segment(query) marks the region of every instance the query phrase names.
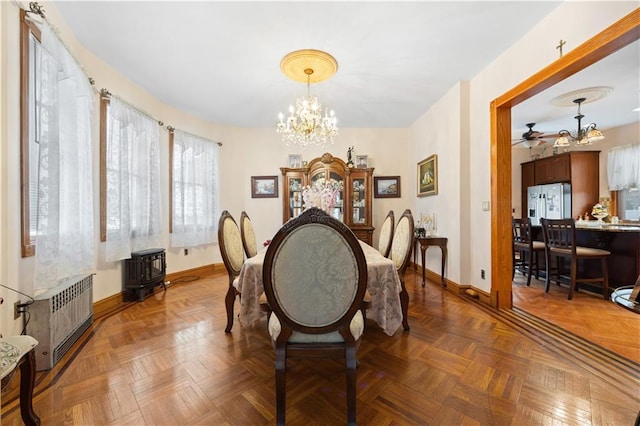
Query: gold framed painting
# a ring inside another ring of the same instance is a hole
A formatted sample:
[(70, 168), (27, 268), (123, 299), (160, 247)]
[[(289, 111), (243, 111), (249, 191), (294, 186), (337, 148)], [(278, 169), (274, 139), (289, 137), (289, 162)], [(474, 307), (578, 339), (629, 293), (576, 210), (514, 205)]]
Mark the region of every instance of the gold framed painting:
[(431, 195), (436, 195), (438, 192), (438, 180), (437, 159), (437, 155), (433, 154), (417, 164), (417, 194), (419, 197)]

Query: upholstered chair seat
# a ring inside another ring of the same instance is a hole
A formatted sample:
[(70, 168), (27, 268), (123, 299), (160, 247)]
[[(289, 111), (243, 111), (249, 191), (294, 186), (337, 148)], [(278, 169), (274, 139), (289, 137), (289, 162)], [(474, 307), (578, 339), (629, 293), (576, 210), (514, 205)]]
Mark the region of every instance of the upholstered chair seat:
[(341, 222), (331, 217), (318, 208), (309, 208), (297, 217), (285, 223), (274, 237), (265, 255), (263, 270), (264, 289), (272, 313), (269, 320), (269, 332), (275, 348), (276, 384), (276, 424), (285, 424), (285, 379), (287, 358), (302, 358), (337, 357), (345, 359), (347, 380), (347, 419), (349, 424), (356, 424), (356, 351), (364, 329), (364, 318), (361, 309), (367, 283), (367, 266), (363, 251), (354, 233)]

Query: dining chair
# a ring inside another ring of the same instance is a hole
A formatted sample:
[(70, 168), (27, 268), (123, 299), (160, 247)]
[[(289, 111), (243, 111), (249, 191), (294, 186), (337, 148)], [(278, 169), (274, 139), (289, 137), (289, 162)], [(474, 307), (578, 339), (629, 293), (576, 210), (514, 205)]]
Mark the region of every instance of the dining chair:
[(403, 315), (403, 328), (407, 331), (410, 329), (408, 323), (408, 310), (409, 296), (405, 284), (405, 272), (408, 265), (413, 246), (414, 238), (414, 223), (412, 214), (410, 210), (406, 209), (400, 218), (395, 228), (390, 251), (390, 257), (396, 268), (401, 284), (401, 289), (400, 296)]
[(36, 339), (27, 335), (21, 335), (17, 336), (9, 336), (0, 338), (0, 367), (1, 387), (3, 392), (19, 368), (20, 374), (20, 389), (19, 393), (21, 418), (25, 425), (29, 426), (34, 425), (40, 425), (40, 419), (33, 409), (33, 392), (35, 384), (36, 368), (35, 347), (39, 344)]
[(394, 214), (393, 210), (390, 210), (387, 215), (381, 227), (378, 242), (378, 251), (385, 257), (389, 257), (394, 231), (395, 221)]
[(345, 360), (346, 374), (347, 419), (349, 424), (356, 424), (356, 384), (357, 350), (364, 327), (361, 305), (367, 285), (367, 267), (365, 257), (357, 238), (346, 225), (317, 208), (309, 208), (297, 217), (286, 222), (273, 238), (266, 252), (263, 268), (263, 282), (267, 300), (273, 311), (269, 321), (269, 331), (275, 350), (276, 419), (278, 424), (285, 424), (286, 363), (289, 358), (340, 358)]
[(248, 215), (245, 211), (242, 211), (240, 219), (240, 229), (242, 242), (245, 253), (247, 258), (251, 258), (257, 254), (257, 245), (255, 233), (254, 228), (250, 219)]
[[(608, 299), (608, 269), (607, 262), (610, 252), (602, 249), (578, 246), (576, 240), (575, 219), (541, 219), (545, 249), (546, 272), (545, 287), (545, 292), (548, 292), (550, 280), (569, 283), (569, 290), (568, 299), (572, 300), (574, 291), (578, 290), (577, 283), (602, 283), (604, 299)], [(601, 263), (601, 276), (579, 276), (578, 260), (593, 261), (598, 259)], [(568, 280), (564, 274), (562, 259), (569, 259), (570, 267)], [(553, 255), (557, 263), (554, 276), (552, 277), (551, 259)]]
[(535, 268), (535, 278), (539, 280), (539, 271), (540, 259), (539, 254), (545, 252), (545, 244), (541, 241), (533, 241), (532, 234), (531, 222), (529, 218), (512, 218), (512, 258), (513, 262), (512, 277), (512, 281), (515, 276), (515, 271), (519, 270), (522, 274), (527, 276), (527, 286), (530, 286), (532, 272)]
[(226, 333), (230, 333), (233, 325), (234, 305), (236, 296), (240, 294), (238, 290), (238, 279), (244, 260), (243, 246), (240, 232), (236, 223), (231, 214), (225, 209), (221, 214), (218, 226), (218, 241), (222, 259), (229, 276), (229, 286), (225, 298), (225, 302), (227, 317)]

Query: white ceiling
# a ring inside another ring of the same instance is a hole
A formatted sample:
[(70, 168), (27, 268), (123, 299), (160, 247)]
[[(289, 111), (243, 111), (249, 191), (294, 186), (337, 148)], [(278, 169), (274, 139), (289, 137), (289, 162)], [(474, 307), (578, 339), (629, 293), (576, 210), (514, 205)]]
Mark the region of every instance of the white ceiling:
[[(323, 104), (335, 110), (340, 128), (408, 127), (458, 81), (472, 78), (558, 5), (560, 1), (490, 2), (427, 1), (419, 2), (260, 2), (82, 1), (56, 1), (55, 5), (77, 38), (83, 45), (124, 75), (164, 102), (216, 123), (245, 127), (274, 127), (279, 111), (285, 112), (296, 97), (306, 93), (306, 85), (289, 80), (280, 72), (279, 63), (284, 55), (294, 50), (311, 48), (327, 51), (337, 59), (340, 68), (332, 79), (312, 86), (311, 91)], [(126, 99), (126, 93), (114, 93)]]

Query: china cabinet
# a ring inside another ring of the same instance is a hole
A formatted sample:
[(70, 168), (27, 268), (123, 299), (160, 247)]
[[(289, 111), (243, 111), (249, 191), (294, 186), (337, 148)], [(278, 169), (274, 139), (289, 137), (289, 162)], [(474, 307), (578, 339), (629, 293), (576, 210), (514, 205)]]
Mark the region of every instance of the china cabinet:
[(335, 198), (331, 204), (328, 213), (346, 224), (360, 240), (372, 245), (374, 227), (372, 226), (373, 168), (361, 168), (349, 167), (342, 159), (335, 157), (330, 153), (326, 153), (321, 156), (310, 161), (303, 167), (294, 168), (284, 167), (280, 169), (283, 177), (283, 223), (299, 215), (305, 208), (303, 193), (306, 187), (321, 187), (327, 183), (331, 186), (340, 188), (336, 193)]

